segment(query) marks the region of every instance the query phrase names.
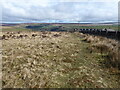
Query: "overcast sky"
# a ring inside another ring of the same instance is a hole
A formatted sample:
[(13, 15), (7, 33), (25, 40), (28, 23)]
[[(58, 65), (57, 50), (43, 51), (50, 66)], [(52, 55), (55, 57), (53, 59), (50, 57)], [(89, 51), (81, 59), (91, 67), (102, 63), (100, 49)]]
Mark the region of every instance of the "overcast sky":
[(51, 22), (51, 23), (66, 22), (66, 23), (71, 22), (71, 23), (78, 22), (102, 22), (113, 21), (117, 21), (118, 19), (118, 0), (72, 0), (51, 0), (2, 0), (0, 4), (0, 8), (2, 8), (2, 14), (0, 14), (0, 15), (2, 18), (2, 22), (38, 22), (42, 22), (46, 23)]

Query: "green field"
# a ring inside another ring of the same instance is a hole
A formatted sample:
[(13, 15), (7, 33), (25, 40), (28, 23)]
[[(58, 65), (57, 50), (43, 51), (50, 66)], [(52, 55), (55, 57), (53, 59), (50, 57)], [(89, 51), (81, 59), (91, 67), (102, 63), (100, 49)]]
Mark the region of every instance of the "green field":
[(119, 28), (120, 26), (116, 25), (89, 25), (85, 24), (87, 25), (83, 24), (85, 25), (79, 24), (40, 24), (36, 23), (38, 24), (22, 24), (21, 26), (21, 24), (14, 26), (2, 26), (2, 31), (71, 31), (77, 28), (78, 29), (91, 29), (89, 28), (96, 29), (104, 29), (104, 28), (108, 29), (119, 30)]

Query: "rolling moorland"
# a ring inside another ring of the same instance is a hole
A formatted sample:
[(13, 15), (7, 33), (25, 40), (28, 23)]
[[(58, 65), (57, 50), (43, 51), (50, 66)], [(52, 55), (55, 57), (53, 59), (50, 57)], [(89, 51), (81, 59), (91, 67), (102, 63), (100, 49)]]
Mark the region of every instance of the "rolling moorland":
[(90, 29), (89, 28), (97, 29), (101, 29), (108, 28), (106, 29), (120, 30), (117, 28), (120, 28), (120, 26), (119, 26), (116, 24), (95, 24), (97, 25), (93, 24), (64, 24), (60, 23), (62, 24), (56, 23), (58, 24), (54, 23), (53, 24), (51, 23), (46, 24), (32, 23), (26, 23), (22, 24), (4, 24), (0, 25), (1, 27), (2, 25), (2, 30), (5, 31), (71, 31), (75, 28), (79, 29), (83, 28), (82, 29), (86, 28)]
[(102, 29), (104, 28), (118, 30), (118, 26), (116, 25), (107, 25), (75, 24), (13, 24), (9, 25), (5, 24), (3, 25), (2, 26), (2, 30), (0, 34), (0, 40), (2, 43), (2, 84), (3, 88), (59, 88), (78, 88), (76, 87), (83, 88), (120, 88), (120, 63), (119, 56), (120, 52), (119, 51), (120, 47), (119, 45), (119, 41), (100, 36), (85, 34), (78, 32), (72, 32), (75, 28), (79, 29), (84, 28), (89, 28)]

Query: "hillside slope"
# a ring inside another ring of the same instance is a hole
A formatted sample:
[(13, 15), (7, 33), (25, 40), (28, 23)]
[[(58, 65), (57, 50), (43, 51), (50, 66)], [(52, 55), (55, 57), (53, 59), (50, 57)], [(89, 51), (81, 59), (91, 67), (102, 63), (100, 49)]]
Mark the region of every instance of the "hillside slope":
[[(84, 41), (84, 35), (79, 33), (57, 32), (14, 32), (12, 35), (15, 37), (6, 37), (8, 38), (2, 40), (3, 53), (3, 58), (2, 62), (3, 66), (2, 71), (2, 80), (3, 88), (39, 88), (44, 87), (42, 88), (52, 87), (57, 88), (61, 87), (66, 88), (78, 87), (83, 88), (120, 88), (118, 76), (116, 75), (111, 74), (107, 68), (102, 68), (105, 66), (99, 62), (105, 60), (99, 55), (100, 53), (90, 51), (89, 49), (90, 45), (91, 44)], [(11, 34), (11, 33), (5, 32), (3, 34), (10, 36)]]

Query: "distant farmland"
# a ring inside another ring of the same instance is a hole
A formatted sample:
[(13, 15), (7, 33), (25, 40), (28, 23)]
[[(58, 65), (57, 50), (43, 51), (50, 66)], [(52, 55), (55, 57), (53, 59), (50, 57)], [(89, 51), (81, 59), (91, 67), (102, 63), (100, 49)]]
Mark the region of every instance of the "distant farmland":
[(46, 24), (42, 24), (36, 23), (38, 24), (3, 24), (2, 26), (2, 30), (5, 31), (28, 31), (26, 30), (31, 31), (31, 30), (34, 31), (46, 31), (44, 30), (49, 31), (71, 31), (76, 28), (79, 29), (87, 29), (85, 28), (90, 29), (90, 28), (97, 29), (105, 29), (103, 28), (110, 29), (119, 30), (119, 28), (120, 26), (116, 25), (107, 24), (103, 25), (104, 24), (100, 25), (102, 24), (98, 25), (90, 24), (52, 24), (50, 23)]

